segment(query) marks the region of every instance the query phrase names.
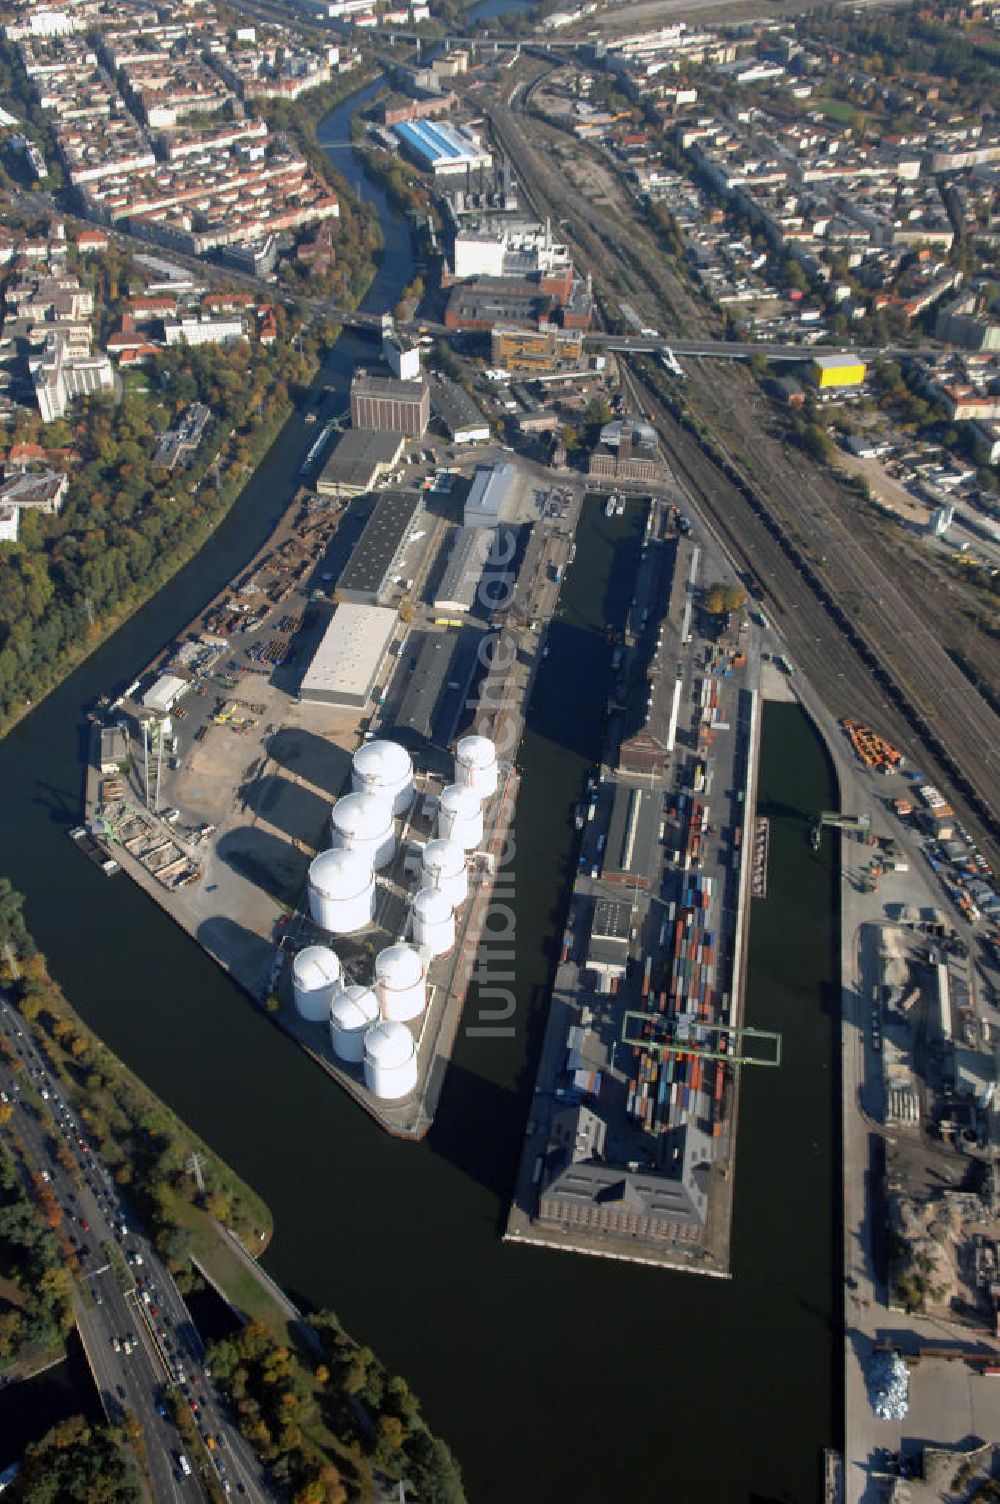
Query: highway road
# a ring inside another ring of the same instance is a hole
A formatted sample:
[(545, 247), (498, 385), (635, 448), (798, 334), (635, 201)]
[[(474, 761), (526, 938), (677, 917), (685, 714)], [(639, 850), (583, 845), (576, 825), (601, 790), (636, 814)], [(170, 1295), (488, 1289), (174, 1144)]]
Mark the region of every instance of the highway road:
[[(45, 1176), (63, 1214), (65, 1231), (76, 1246), (82, 1271), (74, 1301), (78, 1327), (105, 1411), (111, 1421), (120, 1421), (128, 1411), (139, 1420), (155, 1499), (173, 1504), (208, 1497), (193, 1472), (187, 1476), (180, 1461), (184, 1445), (164, 1406), (164, 1392), (170, 1385), (190, 1408), (204, 1439), (212, 1438), (211, 1462), (223, 1493), (259, 1504), (270, 1504), (276, 1497), (262, 1468), (238, 1430), (204, 1368), (204, 1347), (180, 1293), (64, 1098), (63, 1087), (17, 1010), (5, 999), (0, 999), (0, 1030), (20, 1058), (24, 1070), (16, 1073), (0, 1059), (0, 1082), (15, 1106), (11, 1126), (20, 1136), (34, 1168)], [(59, 1146), (68, 1150), (76, 1164), (71, 1172), (56, 1157)], [(33, 1092), (41, 1099), (42, 1113), (27, 1096)], [(127, 1269), (127, 1288), (118, 1278)], [(119, 1273), (110, 1260), (117, 1257)]]

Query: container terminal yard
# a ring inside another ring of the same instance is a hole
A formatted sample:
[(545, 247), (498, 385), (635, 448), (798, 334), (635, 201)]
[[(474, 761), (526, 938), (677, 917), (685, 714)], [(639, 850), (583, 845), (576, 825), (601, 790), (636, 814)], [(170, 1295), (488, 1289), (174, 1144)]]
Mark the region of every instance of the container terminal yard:
[(388, 1132), (419, 1139), (433, 1121), (517, 791), (516, 757), (526, 705), (572, 547), (583, 487), (554, 482), (551, 472), (484, 447), (458, 454), (429, 439), (414, 444), (361, 430), (360, 447), (389, 438), (393, 464), (378, 485), (335, 451), (309, 487), (302, 485), (265, 549), (118, 698), (93, 712), (80, 848), (106, 872), (125, 871), (218, 961)]
[(578, 811), (580, 850), (525, 1142), (505, 1235), (508, 1240), (721, 1276), (728, 1276), (739, 1066), (745, 1060), (777, 1064), (781, 1040), (743, 1028), (743, 982), (753, 842), (743, 834), (752, 827), (759, 733), (759, 663), (747, 622), (704, 613), (702, 587), (706, 579), (726, 579), (729, 570), (710, 539), (696, 545), (677, 506), (654, 499), (647, 506), (644, 539), (632, 606), (609, 640), (611, 693), (608, 742)]

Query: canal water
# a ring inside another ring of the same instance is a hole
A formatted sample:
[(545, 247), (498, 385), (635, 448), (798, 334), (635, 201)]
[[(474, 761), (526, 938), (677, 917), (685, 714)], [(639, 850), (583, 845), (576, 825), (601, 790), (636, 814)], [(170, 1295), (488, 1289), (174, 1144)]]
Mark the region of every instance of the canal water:
[[(384, 1137), (142, 893), (122, 878), (109, 882), (73, 848), (65, 833), (80, 818), (82, 710), (96, 695), (128, 680), (256, 550), (284, 506), (312, 431), (294, 416), (239, 503), (196, 560), (0, 745), (6, 824), (3, 867), (28, 899), (28, 920), (74, 1004), (112, 1046), (268, 1199), (277, 1227), (266, 1265), (299, 1303), (336, 1308), (344, 1323), (415, 1387), (429, 1420), (458, 1454), (473, 1504), (710, 1498), (714, 1504), (815, 1500), (821, 1450), (836, 1434), (831, 1316), (833, 1045), (832, 871), (808, 846), (808, 817), (834, 797), (822, 748), (797, 708), (770, 707), (765, 718), (762, 799), (772, 818), (771, 896), (755, 906), (751, 931), (750, 1020), (785, 1035), (782, 1070), (746, 1072), (737, 1176), (734, 1281), (712, 1281), (502, 1245), (499, 1239), (528, 1105), (547, 980), (561, 928), (575, 835), (569, 814), (588, 767), (599, 754), (608, 659), (601, 622), (621, 611), (638, 547), (638, 518), (605, 519), (602, 506), (587, 509), (522, 746), (523, 788), (516, 815), (512, 936), (490, 943), (486, 966), (504, 972), (503, 949), (514, 950), (512, 1033), (498, 1033), (473, 987), (434, 1130), (417, 1146)], [(389, 307), (413, 273), (406, 223), (366, 184), (386, 231), (386, 256), (367, 306)], [(344, 144), (353, 100), (325, 121), (320, 133), (345, 176), (358, 171)], [(345, 337), (321, 377), (341, 384), (373, 347)]]

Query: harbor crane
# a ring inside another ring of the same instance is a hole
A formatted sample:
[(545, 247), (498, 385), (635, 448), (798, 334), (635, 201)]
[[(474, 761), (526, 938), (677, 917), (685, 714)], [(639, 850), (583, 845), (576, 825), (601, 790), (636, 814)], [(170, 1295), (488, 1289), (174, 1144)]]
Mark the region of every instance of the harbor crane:
[(867, 839), (870, 833), (871, 817), (866, 812), (855, 817), (825, 810), (819, 814), (815, 824), (812, 828), (810, 837), (813, 850), (818, 850), (824, 828), (838, 829), (846, 833), (858, 836), (859, 839)]
[[(625, 1010), (622, 1021), (621, 1038), (623, 1043), (663, 1055), (698, 1056), (704, 1059), (721, 1060), (734, 1067), (753, 1065), (776, 1067), (781, 1065), (781, 1035), (773, 1031), (699, 1019), (670, 1018), (648, 1012)], [(629, 1028), (632, 1020), (637, 1020), (641, 1028), (653, 1027), (656, 1031), (651, 1037), (644, 1037)]]

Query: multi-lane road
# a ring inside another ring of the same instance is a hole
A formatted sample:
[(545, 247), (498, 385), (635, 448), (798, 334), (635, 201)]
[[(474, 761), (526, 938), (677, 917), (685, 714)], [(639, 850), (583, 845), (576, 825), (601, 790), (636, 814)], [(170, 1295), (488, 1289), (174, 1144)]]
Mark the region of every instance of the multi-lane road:
[[(0, 1083), (15, 1107), (10, 1126), (21, 1137), (31, 1170), (44, 1175), (62, 1213), (65, 1230), (76, 1246), (81, 1272), (74, 1302), (78, 1328), (105, 1412), (113, 1422), (133, 1414), (142, 1429), (142, 1446), (155, 1500), (179, 1504), (207, 1497), (164, 1402), (169, 1388), (192, 1411), (223, 1493), (259, 1504), (269, 1504), (275, 1497), (261, 1466), (238, 1431), (204, 1368), (204, 1347), (176, 1285), (132, 1213), (63, 1094), (63, 1087), (21, 1016), (6, 999), (0, 997), (0, 1031), (19, 1058), (23, 1069), (16, 1072), (0, 1059)], [(72, 1155), (73, 1169), (58, 1157), (60, 1148)]]

